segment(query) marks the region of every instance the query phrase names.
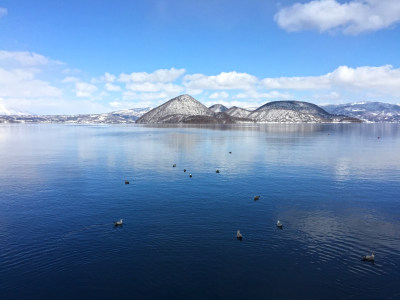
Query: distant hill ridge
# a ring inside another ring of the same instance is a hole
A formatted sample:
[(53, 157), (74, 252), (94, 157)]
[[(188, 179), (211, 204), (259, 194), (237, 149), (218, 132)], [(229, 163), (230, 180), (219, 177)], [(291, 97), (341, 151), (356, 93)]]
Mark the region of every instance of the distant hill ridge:
[(238, 123), (297, 122), (356, 122), (360, 120), (367, 122), (400, 122), (400, 105), (377, 102), (364, 102), (319, 106), (311, 103), (291, 100), (285, 101), (275, 101), (267, 103), (257, 108), (246, 109), (234, 106), (229, 109), (221, 104), (215, 104), (208, 108), (189, 95), (180, 95), (159, 106), (164, 110), (163, 114), (152, 113), (144, 118), (140, 118), (153, 109), (149, 108), (138, 108), (99, 114), (55, 115), (41, 115), (23, 114), (0, 105), (0, 123), (67, 123), (90, 124), (134, 124), (137, 119), (141, 119), (138, 123), (142, 124), (147, 123), (208, 123), (221, 124)]
[(50, 123), (85, 124), (134, 124), (138, 118), (152, 109), (148, 107), (146, 108), (138, 108), (116, 111), (110, 113), (96, 114), (88, 114), (66, 115), (18, 115), (14, 114), (6, 115), (0, 115), (0, 123)]
[(380, 102), (360, 102), (356, 103), (351, 103), (335, 105), (327, 105), (323, 106), (324, 109), (333, 114), (343, 114), (347, 115), (351, 117), (357, 118), (367, 122), (400, 122), (400, 105), (384, 103)]

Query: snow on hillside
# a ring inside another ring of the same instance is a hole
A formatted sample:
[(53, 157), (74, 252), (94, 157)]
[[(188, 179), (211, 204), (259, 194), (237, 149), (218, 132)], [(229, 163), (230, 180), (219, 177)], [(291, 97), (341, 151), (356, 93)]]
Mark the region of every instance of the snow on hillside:
[(273, 101), (275, 102), (270, 102), (260, 107), (250, 114), (248, 117), (255, 121), (260, 122), (327, 122), (334, 121), (332, 116), (324, 110), (317, 106), (311, 103), (306, 102), (294, 101)]
[(209, 109), (215, 113), (224, 112), (228, 110), (229, 109), (225, 106), (221, 104), (215, 104), (209, 107)]
[(356, 103), (351, 103), (335, 105), (327, 105), (322, 107), (330, 113), (335, 114), (341, 114), (357, 118), (369, 122), (400, 122), (400, 106), (395, 104), (391, 104), (378, 102), (358, 102)]
[(226, 111), (224, 112), (230, 116), (240, 118), (248, 118), (248, 117), (251, 113), (251, 111), (241, 108), (234, 106), (232, 107)]
[(214, 117), (214, 113), (209, 109), (191, 96), (185, 94), (172, 99), (148, 112), (138, 119), (136, 123), (178, 123), (183, 122), (185, 116), (195, 116)]

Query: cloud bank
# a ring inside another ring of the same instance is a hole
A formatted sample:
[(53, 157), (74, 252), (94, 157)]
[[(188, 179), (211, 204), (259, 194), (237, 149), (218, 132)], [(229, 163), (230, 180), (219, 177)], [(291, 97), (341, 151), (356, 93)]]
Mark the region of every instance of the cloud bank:
[(316, 0), (305, 3), (296, 3), (291, 6), (280, 9), (273, 18), (282, 29), (291, 32), (310, 30), (315, 30), (321, 32), (327, 32), (340, 31), (346, 34), (356, 35), (362, 33), (375, 31), (391, 27), (400, 22), (400, 1), (396, 0), (353, 0), (342, 3), (335, 0)]
[(310, 101), (317, 104), (340, 103), (364, 100), (400, 103), (400, 69), (391, 65), (350, 67), (345, 65), (340, 66), (328, 73), (315, 76), (271, 77), (260, 78), (252, 74), (234, 71), (223, 72), (209, 75), (200, 73), (190, 74), (184, 69), (159, 69), (152, 72), (138, 72), (115, 74), (108, 72), (94, 78), (83, 71), (65, 72), (65, 64), (36, 53), (0, 51), (0, 97), (4, 106), (40, 114), (55, 113), (90, 113), (107, 112), (117, 109), (125, 109), (137, 107), (154, 107), (180, 94), (188, 93), (207, 105), (219, 103), (229, 106), (259, 106), (269, 101), (294, 99), (295, 100)]

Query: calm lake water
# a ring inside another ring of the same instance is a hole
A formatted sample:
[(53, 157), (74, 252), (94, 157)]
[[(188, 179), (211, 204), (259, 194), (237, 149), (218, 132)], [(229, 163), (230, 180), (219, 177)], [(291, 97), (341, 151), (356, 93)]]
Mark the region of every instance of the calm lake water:
[[(40, 125), (0, 125), (0, 299), (110, 299), (114, 298), (135, 299), (400, 299), (400, 124), (277, 125), (252, 126), (180, 127)], [(376, 252), (376, 263), (361, 262), (361, 256)], [(116, 229), (112, 223), (122, 217), (124, 226)], [(243, 242), (236, 239), (237, 228), (243, 235)], [(278, 218), (283, 224), (283, 231), (276, 228)], [(253, 195), (261, 195), (260, 200), (254, 202)]]

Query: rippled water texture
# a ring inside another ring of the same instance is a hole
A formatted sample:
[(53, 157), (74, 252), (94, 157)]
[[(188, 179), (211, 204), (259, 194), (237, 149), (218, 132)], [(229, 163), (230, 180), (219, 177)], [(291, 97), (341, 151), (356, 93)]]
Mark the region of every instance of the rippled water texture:
[[(84, 299), (117, 298), (152, 299), (400, 299), (400, 126), (395, 124), (361, 124), (315, 125), (291, 125), (192, 127), (86, 126), (62, 125), (0, 125), (0, 299)], [(376, 263), (361, 262), (361, 256), (376, 252)], [(124, 227), (114, 227), (113, 222), (122, 218)], [(238, 228), (243, 235), (243, 242), (235, 239)], [(283, 231), (276, 228), (278, 218), (283, 224)], [(254, 201), (254, 195), (261, 195), (260, 200)]]

